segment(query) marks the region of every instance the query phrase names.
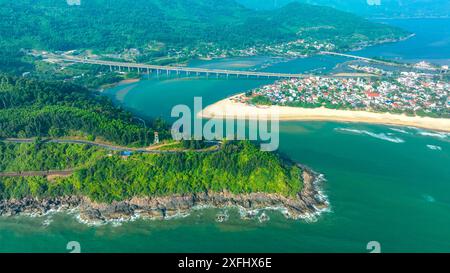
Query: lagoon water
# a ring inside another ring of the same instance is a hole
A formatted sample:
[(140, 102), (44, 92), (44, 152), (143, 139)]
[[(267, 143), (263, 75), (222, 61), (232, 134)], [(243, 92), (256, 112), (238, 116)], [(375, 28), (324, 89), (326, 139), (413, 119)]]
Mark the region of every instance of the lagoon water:
[(402, 42), (386, 44), (364, 49), (353, 54), (369, 57), (379, 56), (404, 62), (418, 62), (423, 60), (437, 64), (444, 65), (450, 65), (450, 17), (443, 19), (391, 19), (377, 20), (378, 22), (393, 25), (410, 31), (416, 35), (412, 38)]
[[(331, 211), (323, 214), (314, 222), (287, 220), (277, 212), (268, 212), (271, 221), (260, 223), (256, 220), (241, 220), (236, 210), (229, 209), (230, 219), (223, 223), (214, 222), (217, 210), (209, 209), (195, 211), (187, 217), (162, 221), (138, 220), (116, 226), (111, 224), (93, 227), (78, 223), (74, 215), (55, 214), (40, 218), (21, 217), (0, 219), (0, 251), (53, 252), (68, 252), (65, 245), (70, 241), (80, 241), (82, 252), (330, 252), (369, 252), (366, 248), (368, 241), (379, 241), (383, 252), (450, 252), (450, 135), (412, 128), (331, 122), (283, 122), (281, 126), (280, 151), (294, 160), (305, 164), (325, 175), (327, 181), (322, 185), (331, 205)], [(233, 94), (271, 82), (267, 80), (184, 78), (173, 77), (147, 80), (125, 86), (120, 86), (106, 91), (116, 102), (139, 114), (151, 117), (160, 116), (169, 117), (171, 109), (176, 104), (192, 104), (194, 96), (202, 96), (205, 106)], [(282, 62), (266, 68), (268, 62), (273, 61), (266, 58), (229, 59), (210, 62), (200, 61), (192, 62), (192, 66), (209, 66), (239, 69), (269, 69), (273, 71), (307, 71), (315, 69), (330, 70), (343, 59), (315, 56), (314, 58)], [(418, 55), (418, 58), (441, 60), (449, 59), (448, 43), (440, 55)], [(391, 44), (395, 48), (387, 51), (386, 46), (379, 46), (379, 55), (392, 56), (401, 45)], [(364, 50), (361, 54), (374, 54), (373, 48)], [(410, 60), (415, 58), (405, 52), (402, 58)], [(443, 37), (435, 37), (436, 42), (449, 37), (448, 33)], [(415, 25), (402, 22), (413, 29)]]

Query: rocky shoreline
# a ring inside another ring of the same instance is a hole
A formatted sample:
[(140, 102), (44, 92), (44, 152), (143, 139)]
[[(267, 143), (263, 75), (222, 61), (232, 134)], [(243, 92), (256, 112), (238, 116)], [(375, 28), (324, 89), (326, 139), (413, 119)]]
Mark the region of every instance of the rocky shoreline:
[(167, 219), (175, 216), (189, 213), (192, 209), (204, 207), (222, 208), (231, 207), (239, 207), (244, 214), (243, 218), (252, 217), (255, 211), (267, 209), (280, 209), (287, 218), (298, 219), (308, 219), (313, 218), (329, 208), (328, 202), (320, 190), (320, 185), (323, 181), (323, 176), (314, 172), (308, 168), (301, 166), (303, 170), (303, 177), (304, 185), (302, 191), (294, 197), (289, 198), (276, 194), (256, 193), (236, 195), (228, 192), (214, 193), (203, 193), (179, 195), (163, 197), (134, 198), (130, 200), (108, 204), (101, 204), (93, 202), (86, 197), (70, 196), (44, 199), (26, 198), (19, 200), (0, 200), (0, 216), (15, 216), (22, 215), (41, 216), (54, 211), (64, 211), (77, 210), (79, 221), (89, 224), (100, 224), (109, 222), (126, 221), (141, 217), (151, 219)]

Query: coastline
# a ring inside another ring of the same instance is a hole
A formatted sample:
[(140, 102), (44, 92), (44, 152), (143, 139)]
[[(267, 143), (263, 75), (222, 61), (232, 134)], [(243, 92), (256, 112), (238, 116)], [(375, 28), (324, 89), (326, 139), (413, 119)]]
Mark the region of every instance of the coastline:
[(228, 118), (247, 119), (270, 118), (270, 116), (278, 116), (280, 121), (329, 121), (346, 122), (365, 123), (386, 125), (409, 126), (438, 131), (450, 132), (450, 119), (425, 117), (413, 117), (402, 114), (380, 113), (352, 110), (342, 110), (328, 109), (323, 107), (319, 108), (305, 108), (285, 106), (256, 106), (234, 101), (238, 97), (244, 95), (241, 93), (215, 103), (207, 107), (201, 112), (198, 113), (198, 117), (205, 118)]
[(132, 78), (130, 79), (124, 79), (118, 82), (113, 83), (109, 84), (103, 85), (97, 88), (98, 93), (99, 92), (102, 92), (106, 90), (107, 89), (113, 88), (115, 87), (122, 86), (127, 84), (136, 83), (141, 81), (141, 78)]
[(43, 216), (53, 212), (77, 213), (76, 218), (82, 223), (90, 225), (97, 225), (130, 221), (140, 218), (155, 220), (166, 220), (181, 216), (186, 216), (193, 210), (207, 208), (239, 208), (242, 219), (249, 219), (256, 218), (258, 213), (265, 210), (280, 210), (287, 219), (303, 219), (313, 221), (323, 212), (329, 209), (327, 198), (321, 191), (321, 186), (324, 180), (323, 176), (302, 165), (298, 165), (303, 171), (303, 190), (294, 197), (287, 197), (276, 194), (263, 193), (233, 194), (225, 191), (218, 193), (210, 192), (159, 197), (136, 197), (129, 200), (107, 204), (96, 203), (84, 197), (72, 196), (39, 199), (35, 198), (25, 198), (18, 200), (0, 200), (0, 217), (22, 216)]

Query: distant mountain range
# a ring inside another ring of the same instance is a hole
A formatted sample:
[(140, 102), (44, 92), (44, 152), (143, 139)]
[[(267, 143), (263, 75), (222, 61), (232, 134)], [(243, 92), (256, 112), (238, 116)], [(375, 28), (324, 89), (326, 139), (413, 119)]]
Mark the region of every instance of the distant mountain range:
[(81, 49), (93, 49), (103, 51), (119, 51), (125, 48), (145, 48), (155, 55), (166, 54), (171, 50), (178, 54), (188, 54), (201, 46), (206, 51), (217, 50), (230, 50), (281, 44), (302, 39), (307, 39), (323, 43), (333, 43), (340, 49), (398, 38), (408, 34), (402, 30), (382, 24), (374, 23), (357, 16), (330, 8), (297, 3), (292, 3), (279, 9), (268, 11), (256, 11), (245, 7), (232, 0), (101, 0), (81, 1), (81, 5), (70, 5), (64, 0), (0, 0), (0, 46), (5, 47), (32, 48), (58, 50)]
[(450, 17), (450, 0), (239, 0), (237, 1), (248, 7), (256, 9), (272, 9), (281, 7), (292, 2), (299, 2), (311, 4), (327, 6), (368, 17)]

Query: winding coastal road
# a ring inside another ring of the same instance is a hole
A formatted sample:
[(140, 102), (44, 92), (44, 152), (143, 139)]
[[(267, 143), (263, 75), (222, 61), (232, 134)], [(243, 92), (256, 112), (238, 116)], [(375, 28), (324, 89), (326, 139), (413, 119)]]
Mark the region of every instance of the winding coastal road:
[[(43, 139), (42, 142), (47, 143), (73, 144), (76, 144), (94, 146), (102, 148), (113, 151), (125, 152), (125, 151), (141, 153), (152, 154), (170, 154), (187, 152), (192, 150), (161, 150), (153, 149), (135, 148), (115, 145), (84, 140), (62, 139)], [(29, 138), (8, 138), (0, 140), (0, 141), (4, 142), (13, 143), (31, 143), (35, 142), (35, 139)], [(204, 152), (202, 153), (210, 152), (214, 152), (220, 149), (220, 142), (213, 141), (210, 143), (215, 143), (215, 149), (194, 150), (197, 152)]]
[(0, 172), (0, 177), (22, 177), (43, 176), (67, 176), (72, 174), (75, 170), (73, 169), (66, 169), (64, 170), (59, 170), (39, 171), (33, 171), (13, 172)]

